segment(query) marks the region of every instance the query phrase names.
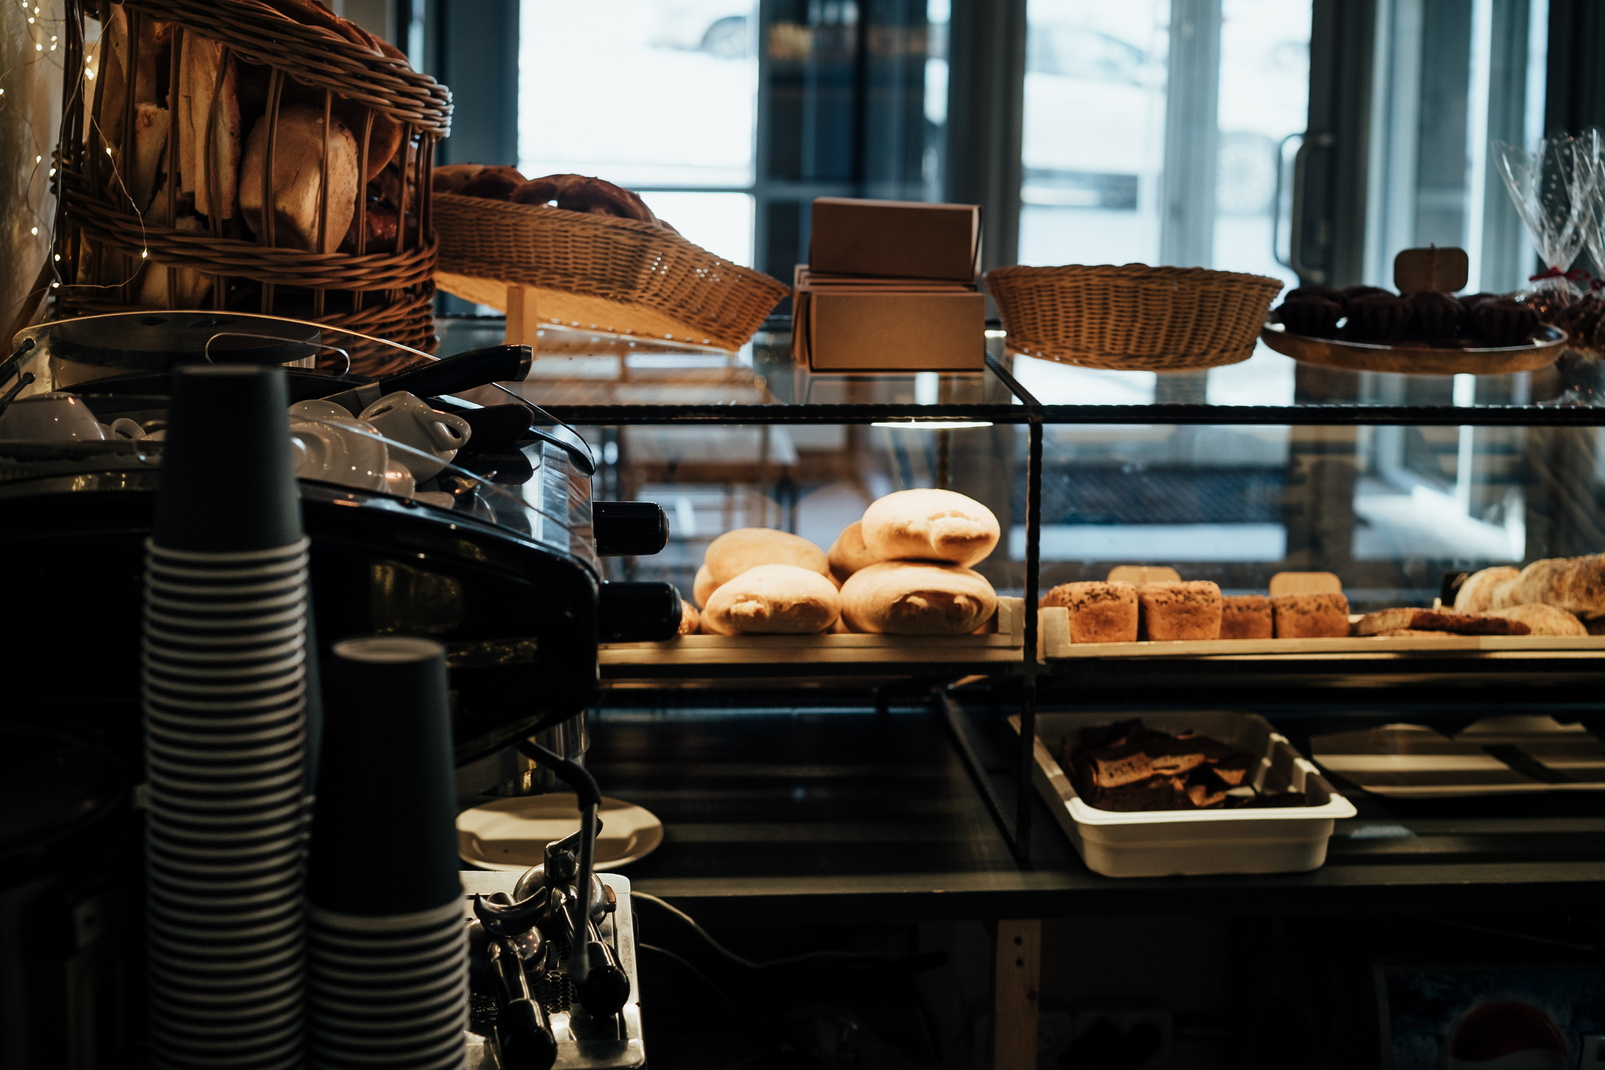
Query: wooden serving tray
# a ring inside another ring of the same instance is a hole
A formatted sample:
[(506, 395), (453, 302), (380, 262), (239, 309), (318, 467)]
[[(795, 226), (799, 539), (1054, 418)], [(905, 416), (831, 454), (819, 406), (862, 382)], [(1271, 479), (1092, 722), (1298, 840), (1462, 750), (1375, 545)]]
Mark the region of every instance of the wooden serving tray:
[(1535, 370), (1549, 366), (1557, 360), (1567, 340), (1566, 332), (1550, 326), (1539, 327), (1538, 339), (1520, 346), (1492, 348), (1453, 348), (1395, 346), (1350, 342), (1291, 334), (1280, 324), (1267, 323), (1261, 331), (1261, 339), (1269, 348), (1301, 362), (1349, 370), (1407, 374), (1462, 374), (1493, 375)]
[(604, 669), (626, 667), (766, 667), (789, 675), (808, 674), (828, 665), (927, 664), (937, 665), (978, 661), (1020, 661), (1023, 649), (1024, 625), (1023, 599), (999, 598), (996, 633), (955, 636), (914, 636), (877, 634), (763, 635), (742, 636), (690, 635), (667, 641), (603, 644), (599, 649), (599, 662)]
[(1059, 606), (1040, 610), (1039, 646), (1041, 655), (1045, 660), (1064, 659), (1232, 656), (1261, 656), (1327, 654), (1360, 654), (1383, 655), (1418, 653), (1533, 651), (1597, 652), (1605, 656), (1605, 636), (1503, 636), (1455, 635), (1439, 637), (1381, 636), (1328, 638), (1179, 641), (1144, 641), (1124, 643), (1071, 643), (1069, 634), (1067, 610)]

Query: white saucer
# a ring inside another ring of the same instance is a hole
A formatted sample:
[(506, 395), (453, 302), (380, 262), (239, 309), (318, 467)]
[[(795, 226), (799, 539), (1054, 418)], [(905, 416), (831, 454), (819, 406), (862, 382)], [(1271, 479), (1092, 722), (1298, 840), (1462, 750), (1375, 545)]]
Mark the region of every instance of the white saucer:
[[(522, 872), (544, 862), (545, 846), (579, 829), (578, 803), (573, 793), (556, 793), (499, 800), (464, 811), (457, 816), (460, 858), (474, 866), (493, 871)], [(647, 855), (661, 844), (664, 835), (661, 820), (640, 806), (604, 796), (599, 810), (603, 829), (598, 838), (595, 863), (597, 870), (616, 869)]]

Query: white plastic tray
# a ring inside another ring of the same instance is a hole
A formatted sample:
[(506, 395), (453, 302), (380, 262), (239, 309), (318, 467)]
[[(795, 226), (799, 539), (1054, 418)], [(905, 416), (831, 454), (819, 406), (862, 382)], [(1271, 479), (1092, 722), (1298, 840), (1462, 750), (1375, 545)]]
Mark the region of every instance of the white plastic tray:
[[(1324, 863), (1335, 820), (1355, 817), (1355, 806), (1335, 791), (1315, 765), (1303, 757), (1259, 715), (1226, 711), (1141, 713), (1146, 726), (1173, 734), (1191, 729), (1263, 759), (1253, 781), (1256, 787), (1285, 785), (1304, 792), (1312, 805), (1302, 807), (1184, 811), (1114, 812), (1094, 808), (1081, 800), (1055, 756), (1058, 740), (1083, 728), (1107, 724), (1132, 716), (1124, 713), (1038, 714), (1033, 780), (1090, 870), (1111, 877), (1299, 872), (1317, 869)], [(1010, 718), (1018, 732), (1019, 718)]]

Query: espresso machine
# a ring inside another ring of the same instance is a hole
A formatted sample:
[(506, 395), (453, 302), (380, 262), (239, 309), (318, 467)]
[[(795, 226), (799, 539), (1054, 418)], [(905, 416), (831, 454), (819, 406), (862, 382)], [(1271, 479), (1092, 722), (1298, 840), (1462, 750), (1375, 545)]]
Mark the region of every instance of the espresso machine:
[[(475, 1018), (501, 1066), (634, 1066), (644, 1064), (627, 880), (593, 873), (599, 794), (583, 769), (584, 713), (598, 689), (599, 642), (672, 638), (680, 621), (680, 595), (671, 585), (608, 583), (603, 562), (608, 555), (653, 555), (668, 541), (667, 518), (655, 504), (591, 501), (591, 450), (577, 433), (510, 391), (506, 405), (476, 406), (451, 395), (489, 383), (523, 379), (532, 355), (528, 347), (499, 346), (440, 359), (362, 335), (298, 321), (227, 312), (162, 312), (83, 317), (24, 330), (0, 365), (0, 530), (10, 611), (0, 615), (0, 641), (16, 669), (8, 682), (8, 720), (79, 728), (132, 770), (140, 767), (139, 638), (143, 563), (160, 475), (168, 380), (173, 367), (192, 361), (270, 363), (286, 367), (292, 400), (347, 437), (372, 432), (347, 427), (378, 400), (405, 391), (467, 424), (468, 440), (433, 473), (405, 484), (354, 478), (334, 467), (301, 475), (298, 486), (311, 553), (312, 624), (320, 647), (352, 635), (409, 634), (433, 637), (446, 645), (459, 799), (537, 793), (565, 781), (581, 799), (581, 832), (553, 846), (513, 893), (474, 905)], [(84, 410), (73, 435), (18, 433), (17, 412), (40, 410), (46, 397), (67, 397), (54, 410)], [(423, 460), (416, 445), (381, 435), (392, 468)]]

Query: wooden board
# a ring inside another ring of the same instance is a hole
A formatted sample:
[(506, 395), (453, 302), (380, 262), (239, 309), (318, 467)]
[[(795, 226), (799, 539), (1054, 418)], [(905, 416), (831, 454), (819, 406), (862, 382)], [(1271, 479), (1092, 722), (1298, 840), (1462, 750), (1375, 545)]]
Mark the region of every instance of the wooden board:
[(1318, 593), (1342, 593), (1342, 582), (1338, 576), (1330, 572), (1280, 572), (1273, 575), (1269, 581), (1268, 592), (1271, 597), (1286, 595)]
[(1074, 644), (1069, 641), (1068, 614), (1062, 606), (1040, 610), (1040, 652), (1043, 659), (1134, 658), (1230, 656), (1289, 656), (1319, 654), (1367, 654), (1385, 656), (1392, 654), (1521, 651), (1595, 652), (1605, 656), (1605, 636), (1528, 636), (1360, 637), (1292, 639), (1222, 640)]
[(1144, 566), (1123, 565), (1112, 567), (1106, 578), (1106, 582), (1123, 582), (1138, 586), (1151, 583), (1172, 582), (1180, 582), (1180, 574), (1176, 569), (1166, 566)]
[(997, 633), (955, 636), (913, 636), (852, 633), (797, 636), (779, 635), (724, 636), (718, 635), (690, 635), (667, 641), (603, 644), (599, 649), (599, 662), (604, 668), (670, 666), (751, 666), (804, 674), (832, 664), (940, 664), (982, 661), (1015, 662), (1022, 660), (1024, 630), (1023, 599), (999, 598)]
[(1261, 339), (1269, 348), (1301, 362), (1349, 370), (1407, 374), (1460, 374), (1493, 375), (1535, 370), (1549, 366), (1557, 360), (1567, 339), (1565, 332), (1553, 327), (1541, 327), (1539, 339), (1521, 346), (1497, 348), (1446, 348), (1386, 346), (1307, 337), (1288, 333), (1281, 324), (1268, 324), (1262, 329)]

